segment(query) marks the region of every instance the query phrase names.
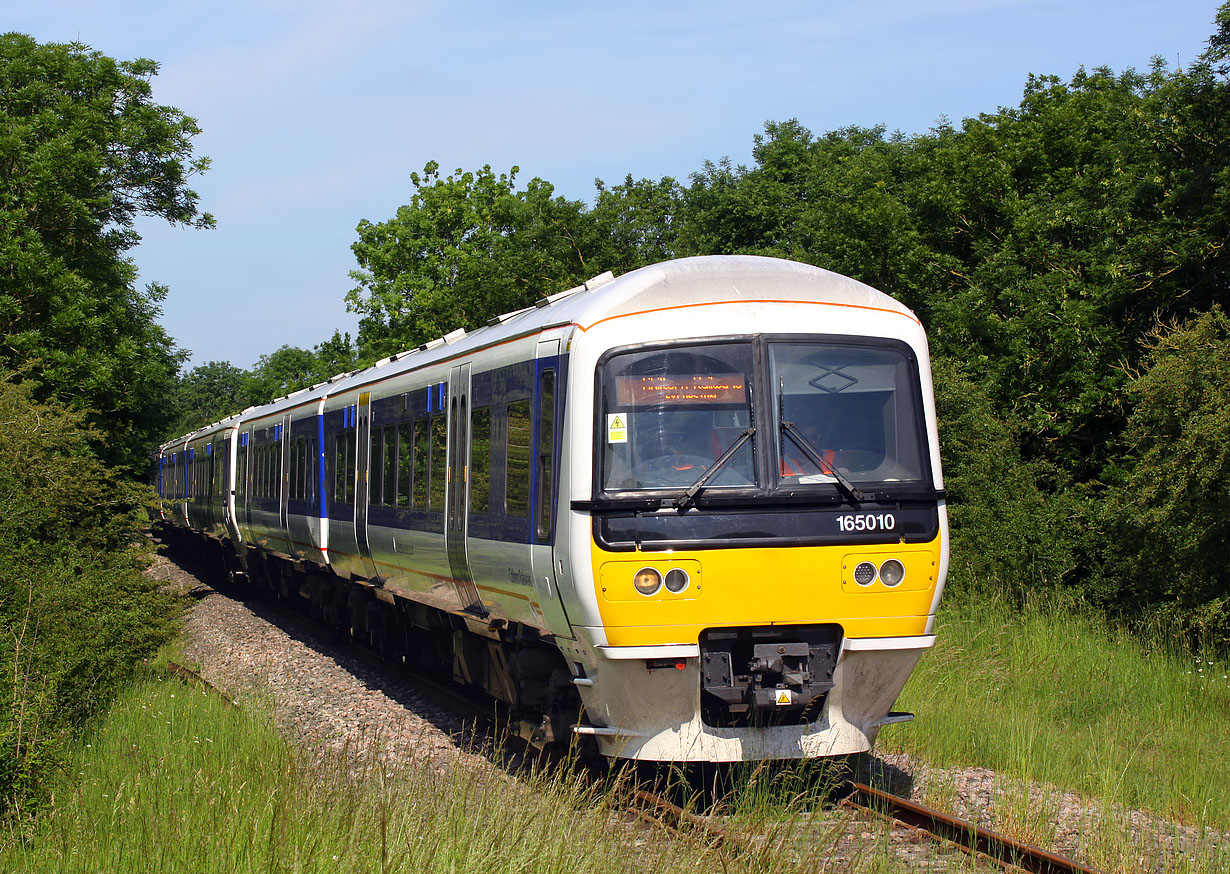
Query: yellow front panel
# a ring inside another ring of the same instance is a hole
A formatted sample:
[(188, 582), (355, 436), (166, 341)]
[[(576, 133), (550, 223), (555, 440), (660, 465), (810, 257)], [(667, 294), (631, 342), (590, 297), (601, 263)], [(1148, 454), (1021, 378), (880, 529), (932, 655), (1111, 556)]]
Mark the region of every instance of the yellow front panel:
[[(700, 631), (711, 627), (792, 624), (839, 623), (849, 637), (905, 636), (923, 634), (936, 583), (940, 558), (940, 539), (924, 544), (719, 549), (694, 551), (615, 553), (591, 546), (597, 601), (609, 645), (620, 646), (697, 643)], [(685, 567), (694, 583), (676, 596), (663, 588), (652, 596), (640, 595), (631, 583), (639, 569), (656, 567), (663, 575), (672, 567)], [(870, 560), (878, 566), (889, 557), (899, 559), (907, 570), (901, 583), (891, 588), (876, 580), (868, 585), (859, 585), (852, 574), (857, 563)]]

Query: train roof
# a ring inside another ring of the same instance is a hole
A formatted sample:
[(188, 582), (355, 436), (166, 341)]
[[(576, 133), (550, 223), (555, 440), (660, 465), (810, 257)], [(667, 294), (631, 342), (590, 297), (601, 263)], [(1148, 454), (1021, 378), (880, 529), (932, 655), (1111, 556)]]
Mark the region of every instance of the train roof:
[[(458, 330), (420, 346), (386, 358), (367, 368), (340, 374), (314, 386), (249, 409), (186, 436), (192, 438), (238, 420), (258, 419), (385, 378), (436, 364), (493, 345), (571, 324), (584, 331), (608, 319), (643, 312), (700, 305), (718, 300), (756, 302), (820, 302), (892, 312), (918, 322), (912, 311), (891, 297), (859, 281), (822, 268), (782, 259), (748, 255), (716, 255), (678, 259), (647, 266), (617, 277), (605, 272), (581, 285), (539, 300), (535, 305), (495, 317), (473, 331)], [(184, 436), (171, 443), (182, 443)]]
[(557, 327), (573, 325), (584, 331), (608, 319), (641, 312), (699, 305), (718, 300), (780, 302), (802, 301), (831, 303), (894, 312), (918, 323), (916, 316), (900, 302), (866, 284), (837, 273), (797, 262), (760, 256), (702, 256), (673, 260), (644, 267), (616, 278), (608, 271), (583, 284), (540, 300), (536, 305), (493, 318), (481, 327), (469, 332), (458, 330), (429, 343), (385, 359), (336, 383), (329, 392), (343, 392), (381, 378), (429, 366), (476, 350)]

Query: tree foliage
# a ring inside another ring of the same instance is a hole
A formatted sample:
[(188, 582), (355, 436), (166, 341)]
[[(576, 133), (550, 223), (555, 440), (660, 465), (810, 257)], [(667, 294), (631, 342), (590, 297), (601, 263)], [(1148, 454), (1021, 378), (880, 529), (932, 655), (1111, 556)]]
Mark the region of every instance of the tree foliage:
[(1230, 320), (1220, 306), (1184, 324), (1159, 329), (1152, 335), (1145, 369), (1129, 386), (1133, 407), (1125, 436), (1131, 449), (1128, 471), (1105, 501), (1108, 565), (1100, 580), (1103, 598), (1116, 607), (1160, 610), (1184, 630), (1230, 650), (1230, 504)]
[(536, 177), (519, 191), (516, 186), (517, 167), (497, 176), (488, 165), (477, 172), (458, 171), (444, 178), (433, 161), (420, 173), (411, 174), (414, 196), (392, 219), (377, 223), (361, 221), (353, 250), (361, 269), (351, 274), (359, 285), (347, 295), (347, 307), (361, 316), (358, 342), (361, 356), (367, 361), (399, 352), (459, 328), (473, 329), (494, 315), (525, 307), (543, 296), (566, 288), (591, 274), (593, 257), (601, 241), (583, 203), (555, 196), (552, 185)]
[(137, 291), (135, 266), (125, 253), (139, 241), (133, 225), (137, 215), (159, 216), (173, 223), (206, 228), (214, 219), (197, 211), (197, 194), (186, 184), (190, 176), (207, 168), (208, 160), (193, 157), (191, 143), (200, 128), (178, 109), (153, 103), (151, 81), (159, 66), (148, 59), (119, 62), (79, 44), (39, 44), (26, 35), (11, 33), (0, 36), (0, 361), (37, 386), (40, 398), (55, 397), (86, 411), (101, 435), (103, 454), (111, 461), (139, 470), (149, 445), (166, 425), (166, 400), (182, 355), (156, 320), (166, 289), (154, 284)]
[(357, 353), (349, 335), (335, 332), (332, 338), (315, 346), (311, 351), (287, 345), (261, 357), (251, 370), (246, 371), (227, 362), (212, 361), (196, 367), (180, 376), (176, 384), (174, 399), (175, 416), (166, 436), (178, 436), (239, 412), (248, 407), (262, 404), (326, 380), (333, 376), (354, 369), (357, 365)]
[(170, 598), (159, 594), (141, 574), (143, 552), (136, 547), (151, 497), (149, 489), (105, 467), (92, 452), (97, 436), (85, 422), (84, 414), (56, 402), (38, 402), (27, 383), (15, 383), (10, 372), (0, 374), (0, 533), (0, 673), (6, 686), (0, 711), (0, 813), (12, 812), (38, 802), (45, 778), (61, 759), (63, 741), (106, 707), (116, 690), (171, 634), (174, 616)]

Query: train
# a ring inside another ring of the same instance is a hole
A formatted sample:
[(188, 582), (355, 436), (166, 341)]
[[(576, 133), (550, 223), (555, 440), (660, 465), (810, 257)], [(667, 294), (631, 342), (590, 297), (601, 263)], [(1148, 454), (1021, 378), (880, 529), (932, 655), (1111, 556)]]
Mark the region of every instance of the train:
[(934, 624), (948, 566), (947, 518), (926, 334), (918, 317), (899, 301), (854, 279), (803, 263), (756, 256), (704, 256), (667, 261), (614, 276), (609, 272), (531, 305), (242, 412), (163, 444), (153, 464), (163, 536), (219, 560), (233, 578), (291, 602), (385, 657), (480, 688), (502, 703), (514, 731), (536, 745), (571, 744), (609, 758), (682, 764), (844, 756), (868, 751), (882, 726), (914, 718), (892, 709), (918, 660), (935, 643)]

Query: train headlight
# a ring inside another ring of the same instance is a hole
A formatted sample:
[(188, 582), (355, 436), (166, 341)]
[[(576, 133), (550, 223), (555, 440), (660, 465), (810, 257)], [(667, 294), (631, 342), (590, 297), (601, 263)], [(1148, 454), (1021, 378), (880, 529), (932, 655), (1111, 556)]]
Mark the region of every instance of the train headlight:
[(863, 586), (870, 585), (876, 578), (877, 571), (874, 564), (867, 561), (862, 561), (855, 568), (853, 574), (855, 582)]
[(901, 583), (905, 575), (905, 568), (901, 561), (894, 559), (888, 559), (881, 564), (879, 570), (879, 577), (882, 583), (887, 586), (893, 587)]
[(643, 595), (648, 596), (655, 594), (661, 588), (663, 581), (662, 576), (659, 571), (651, 567), (645, 567), (636, 572), (633, 583), (637, 591)]
[(678, 594), (686, 589), (690, 582), (690, 578), (687, 572), (680, 568), (673, 568), (666, 573), (664, 582), (666, 589), (672, 593)]

